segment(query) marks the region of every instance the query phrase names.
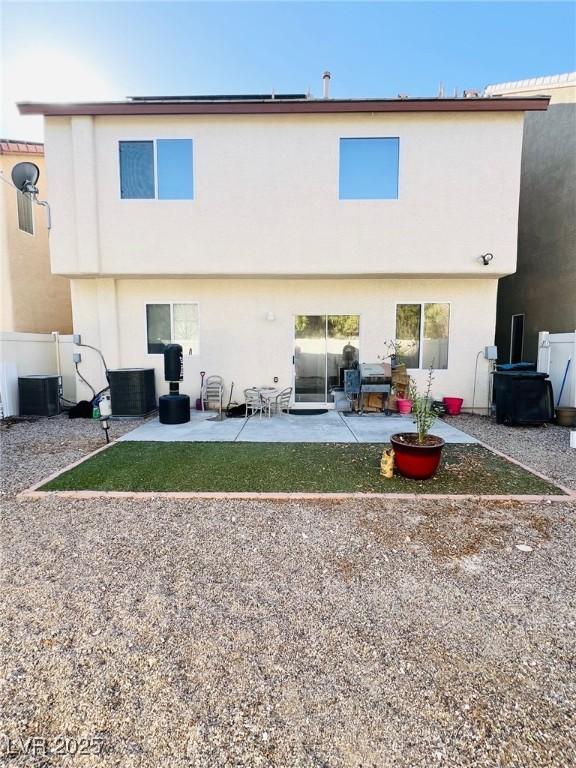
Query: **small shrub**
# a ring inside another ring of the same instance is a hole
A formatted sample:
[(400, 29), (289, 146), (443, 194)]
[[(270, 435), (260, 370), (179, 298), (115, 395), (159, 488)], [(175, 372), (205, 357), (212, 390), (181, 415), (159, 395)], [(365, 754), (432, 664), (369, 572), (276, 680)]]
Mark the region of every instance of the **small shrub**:
[(433, 405), (433, 400), (431, 396), (432, 384), (434, 377), (434, 373), (432, 368), (430, 368), (427, 377), (426, 386), (424, 392), (420, 393), (413, 379), (410, 380), (409, 395), (409, 399), (412, 400), (412, 413), (418, 436), (418, 443), (424, 443), (426, 436), (438, 417), (440, 411)]

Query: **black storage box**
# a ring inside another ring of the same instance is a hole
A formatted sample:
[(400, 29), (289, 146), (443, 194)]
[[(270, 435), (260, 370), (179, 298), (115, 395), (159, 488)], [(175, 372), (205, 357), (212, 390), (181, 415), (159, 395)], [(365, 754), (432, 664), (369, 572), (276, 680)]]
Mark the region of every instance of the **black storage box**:
[(513, 425), (524, 424), (537, 424), (551, 422), (554, 416), (553, 395), (551, 383), (548, 379), (548, 374), (532, 371), (503, 371), (494, 373), (494, 399), (496, 410), (496, 423)]
[(59, 377), (55, 375), (29, 375), (18, 378), (19, 406), (19, 415), (24, 416), (32, 415), (37, 416), (52, 416), (60, 413), (59, 385)]
[(156, 402), (155, 381), (155, 372), (153, 368), (123, 368), (123, 369), (108, 370), (112, 411), (112, 416), (143, 416), (155, 410), (157, 406)]

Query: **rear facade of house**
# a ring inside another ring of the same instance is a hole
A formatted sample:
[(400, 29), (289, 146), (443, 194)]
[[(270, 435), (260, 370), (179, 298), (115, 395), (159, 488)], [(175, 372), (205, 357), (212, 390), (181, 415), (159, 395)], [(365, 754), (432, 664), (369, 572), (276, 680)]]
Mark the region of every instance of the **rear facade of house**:
[[(433, 99), (341, 100), (259, 96), (253, 97), (135, 99), (125, 102), (85, 105), (20, 105), (21, 112), (44, 113), (48, 190), (52, 211), (51, 254), (53, 272), (71, 278), (74, 331), (103, 352), (109, 367), (155, 367), (158, 394), (165, 391), (162, 350), (167, 343), (178, 342), (184, 349), (184, 392), (197, 397), (201, 371), (221, 375), (236, 394), (252, 385), (292, 386), (294, 403), (302, 408), (333, 405), (331, 391), (352, 361), (375, 362), (387, 353), (386, 342), (394, 340), (414, 379), (422, 380), (430, 366), (435, 369), (434, 396), (463, 396), (466, 406), (487, 407), (488, 366), (481, 352), (494, 341), (497, 280), (515, 271), (520, 167), (524, 111), (546, 109), (547, 99)], [(83, 352), (82, 373), (97, 389), (105, 384), (101, 363)], [(489, 252), (493, 257), (486, 266), (481, 257)], [(78, 396), (88, 394), (79, 383)]]

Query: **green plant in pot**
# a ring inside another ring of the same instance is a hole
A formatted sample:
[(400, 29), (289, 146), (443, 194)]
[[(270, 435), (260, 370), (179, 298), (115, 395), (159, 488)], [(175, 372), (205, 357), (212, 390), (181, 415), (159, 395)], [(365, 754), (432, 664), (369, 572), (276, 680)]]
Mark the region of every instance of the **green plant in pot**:
[(412, 400), (412, 415), (416, 428), (416, 432), (397, 433), (390, 438), (395, 454), (396, 467), (401, 475), (413, 479), (428, 479), (434, 475), (440, 463), (442, 449), (445, 443), (442, 438), (428, 434), (438, 416), (438, 412), (434, 405), (431, 395), (434, 370), (430, 369), (427, 378), (426, 388), (423, 393), (419, 391), (413, 380), (410, 386), (410, 400)]

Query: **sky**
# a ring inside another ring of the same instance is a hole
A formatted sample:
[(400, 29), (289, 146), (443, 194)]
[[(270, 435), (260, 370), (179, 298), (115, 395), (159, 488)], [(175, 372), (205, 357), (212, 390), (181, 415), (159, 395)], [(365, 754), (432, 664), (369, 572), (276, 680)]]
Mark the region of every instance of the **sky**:
[(415, 96), (437, 95), (441, 81), (448, 96), (457, 88), (482, 89), (486, 84), (560, 73), (576, 70), (576, 4), (572, 2), (433, 2), (203, 2), (100, 2), (93, 0), (26, 2), (2, 2), (2, 102), (0, 136), (9, 138), (42, 140), (42, 118), (18, 116), (15, 101), (69, 101), (121, 99), (127, 96), (227, 93), (311, 92), (320, 97), (322, 72), (332, 71), (332, 97), (395, 97), (399, 92)]

